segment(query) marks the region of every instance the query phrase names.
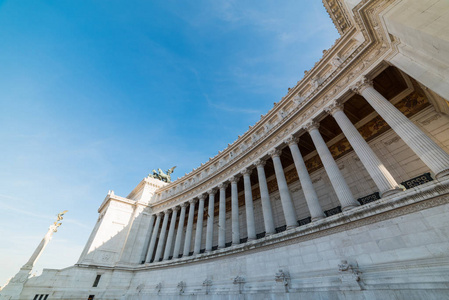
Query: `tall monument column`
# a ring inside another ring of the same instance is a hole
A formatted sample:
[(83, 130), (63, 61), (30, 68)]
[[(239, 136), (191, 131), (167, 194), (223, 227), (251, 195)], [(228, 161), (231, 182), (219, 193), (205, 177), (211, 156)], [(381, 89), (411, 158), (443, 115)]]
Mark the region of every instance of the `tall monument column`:
[(177, 206), (172, 208), (172, 214), (170, 224), (169, 231), (165, 248), (164, 253), (163, 260), (168, 260), (170, 256), (170, 252), (172, 248), (172, 244), (174, 235), (175, 225), (176, 225), (177, 213), (179, 209), (179, 206)]
[(198, 213), (196, 226), (195, 239), (194, 250), (194, 254), (199, 254), (201, 249), (202, 233), (203, 228), (204, 208), (204, 202), (206, 197), (207, 196), (203, 194), (199, 196), (199, 200)]
[(313, 221), (321, 219), (325, 217), (324, 213), (318, 200), (318, 197), (313, 186), (312, 181), (309, 174), (302, 156), (298, 146), (299, 138), (298, 138), (292, 136), (285, 140), (285, 142), (289, 147), (291, 151), (294, 162), (298, 175), (304, 194), (311, 216), (311, 220)]
[(338, 166), (332, 156), (332, 155), (318, 130), (319, 124), (315, 122), (311, 122), (304, 127), (309, 133), (317, 150), (319, 156), (322, 162), (328, 176), (340, 202), (343, 211), (351, 209), (360, 205), (354, 198), (343, 176), (340, 171)]
[(197, 199), (191, 199), (193, 200), (189, 200), (190, 205), (189, 212), (188, 220), (184, 245), (183, 257), (185, 257), (189, 255), (190, 251), (191, 241), (192, 237), (193, 225), (195, 210), (195, 204), (197, 201)]
[(159, 261), (162, 256), (162, 252), (164, 248), (165, 240), (166, 236), (167, 224), (168, 226), (169, 215), (171, 210), (169, 209), (164, 211), (164, 218), (160, 235), (158, 243), (154, 261), (157, 262)]
[(265, 173), (264, 168), (266, 161), (258, 159), (255, 163), (257, 170), (261, 200), (265, 229), (266, 235), (275, 234), (275, 227), (273, 217), (272, 207), (269, 194), (266, 177)]
[(352, 90), (363, 96), (374, 109), (400, 137), (418, 156), (432, 171), (437, 179), (447, 176), (449, 176), (449, 155), (417, 126), (376, 90), (374, 88), (371, 80), (364, 78), (360, 80)]
[(384, 197), (403, 191), (405, 187), (400, 187), (390, 173), (383, 164), (346, 115), (343, 110), (343, 105), (336, 102), (324, 109), (333, 116), (336, 121), (356, 153), (360, 159), (360, 160), (371, 177), (376, 184), (382, 196)]
[(292, 198), (289, 190), (280, 158), (281, 150), (275, 149), (268, 153), (272, 158), (274, 164), (275, 172), (279, 190), (282, 205), (287, 227), (287, 230), (298, 226), (296, 213), (295, 208), (293, 204)]
[(243, 175), (244, 181), (244, 187), (245, 205), (246, 211), (247, 229), (247, 233), (248, 241), (257, 239), (256, 238), (254, 212), (253, 199), (251, 185), (250, 175), (253, 171), (251, 169), (247, 168), (240, 173)]
[(181, 206), (181, 211), (178, 226), (177, 232), (174, 249), (173, 254), (173, 258), (177, 258), (179, 257), (182, 239), (183, 232), (184, 226), (185, 218), (187, 203), (183, 203), (179, 206)]
[(236, 175), (228, 180), (231, 182), (231, 198), (232, 220), (232, 244), (235, 245), (240, 243), (240, 238), (239, 217), (238, 192), (238, 190), (237, 183), (239, 179)]
[(208, 191), (209, 198), (208, 211), (207, 219), (206, 240), (205, 251), (209, 253), (212, 249), (213, 239), (213, 232), (214, 216), (215, 200), (215, 196), (216, 190), (215, 188)]
[(220, 191), (219, 200), (219, 214), (218, 235), (218, 248), (224, 248), (225, 246), (225, 242), (226, 220), (226, 192), (227, 184), (223, 183), (218, 186)]
[(147, 263), (151, 262), (154, 252), (157, 238), (159, 230), (161, 218), (163, 214), (164, 213), (160, 212), (155, 216), (157, 216), (156, 219), (155, 224), (153, 228), (153, 232), (151, 236), (150, 244), (148, 250), (147, 256), (146, 257), (146, 261)]

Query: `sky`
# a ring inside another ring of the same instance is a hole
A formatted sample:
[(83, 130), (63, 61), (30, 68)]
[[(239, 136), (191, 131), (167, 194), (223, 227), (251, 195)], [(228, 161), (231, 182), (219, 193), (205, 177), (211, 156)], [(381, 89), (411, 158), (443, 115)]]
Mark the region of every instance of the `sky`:
[(339, 36), (320, 0), (258, 0), (130, 1), (0, 0), (0, 287), (26, 263), (59, 211), (68, 210), (61, 226), (36, 265), (33, 273), (39, 274), (43, 268), (64, 268), (76, 263), (98, 217), (98, 209), (109, 189), (125, 198), (135, 186), (154, 169), (177, 166), (172, 178), (181, 177), (225, 148), (257, 121), (297, 83)]

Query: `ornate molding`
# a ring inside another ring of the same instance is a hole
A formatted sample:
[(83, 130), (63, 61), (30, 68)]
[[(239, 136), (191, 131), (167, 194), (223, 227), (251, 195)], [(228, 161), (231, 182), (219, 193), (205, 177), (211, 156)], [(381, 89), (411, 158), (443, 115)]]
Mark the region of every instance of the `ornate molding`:
[(320, 124), (319, 123), (314, 121), (309, 121), (311, 122), (306, 123), (303, 127), (306, 131), (310, 133), (311, 131), (315, 129), (319, 129)]
[(299, 137), (296, 137), (292, 135), (291, 135), (285, 139), (284, 142), (286, 144), (289, 146), (292, 145), (297, 145), (299, 142)]
[(331, 115), (335, 115), (333, 114), (339, 111), (343, 111), (344, 107), (344, 104), (340, 103), (336, 101), (335, 101), (331, 103), (331, 104), (324, 108), (324, 112), (325, 111)]
[(350, 90), (360, 95), (362, 95), (363, 91), (367, 88), (369, 87), (373, 87), (373, 81), (365, 76), (363, 76), (361, 80), (357, 81), (354, 85), (350, 87)]
[(269, 151), (268, 154), (269, 156), (273, 158), (276, 157), (280, 157), (281, 153), (282, 155), (282, 150), (278, 149), (273, 149)]

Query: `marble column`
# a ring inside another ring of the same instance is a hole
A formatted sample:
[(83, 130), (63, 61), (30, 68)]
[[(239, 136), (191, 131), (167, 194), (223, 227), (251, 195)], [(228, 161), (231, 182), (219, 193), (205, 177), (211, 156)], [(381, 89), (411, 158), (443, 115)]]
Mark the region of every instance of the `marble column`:
[(179, 206), (181, 206), (181, 211), (178, 226), (177, 233), (175, 241), (174, 249), (173, 254), (173, 258), (178, 258), (180, 253), (182, 239), (184, 226), (185, 218), (187, 203), (183, 203)]
[(268, 189), (266, 177), (265, 173), (264, 168), (266, 161), (258, 159), (255, 163), (257, 170), (261, 200), (263, 215), (266, 235), (275, 234), (275, 227), (274, 222), (271, 202)]
[(291, 136), (284, 141), (289, 147), (291, 151), (294, 162), (298, 175), (308, 208), (311, 215), (311, 220), (313, 221), (321, 219), (325, 217), (325, 215), (319, 202), (318, 197), (313, 186), (312, 181), (310, 177), (304, 161), (298, 146), (299, 138)]
[(321, 135), (318, 129), (319, 128), (319, 124), (315, 122), (311, 122), (304, 127), (309, 133), (312, 139), (325, 170), (329, 178), (339, 200), (341, 207), (343, 211), (351, 209), (360, 205), (354, 198), (343, 176), (340, 171), (338, 166), (333, 158), (331, 153)]
[(292, 198), (288, 187), (284, 172), (280, 157), (282, 151), (278, 149), (274, 149), (268, 153), (272, 158), (274, 166), (277, 181), (281, 200), (282, 205), (285, 219), (286, 221), (287, 229), (293, 228), (298, 226), (296, 213), (295, 208), (293, 204)]
[(199, 200), (198, 211), (196, 227), (195, 238), (194, 250), (194, 254), (199, 254), (201, 249), (202, 235), (203, 228), (204, 208), (204, 204), (206, 196), (205, 194), (199, 196)]
[(251, 184), (250, 175), (253, 171), (251, 169), (247, 168), (240, 173), (243, 175), (244, 183), (245, 209), (246, 213), (247, 229), (247, 233), (248, 241), (257, 239), (256, 238), (254, 211), (253, 200)]
[(169, 230), (166, 244), (164, 252), (163, 260), (168, 260), (170, 256), (171, 248), (172, 250), (172, 245), (174, 234), (177, 216), (177, 211), (178, 213), (179, 207), (177, 206), (172, 208), (172, 213)]
[(153, 213), (150, 217), (149, 224), (148, 235), (147, 233), (146, 239), (144, 243), (144, 248), (142, 252), (141, 258), (139, 262), (145, 262), (148, 251), (149, 246), (151, 239), (152, 232), (155, 219), (155, 215)]
[(215, 200), (215, 196), (216, 190), (215, 188), (208, 191), (209, 198), (208, 211), (207, 219), (206, 240), (205, 252), (209, 252), (212, 250), (213, 238), (213, 232), (214, 216)]
[(225, 247), (225, 243), (226, 221), (226, 192), (225, 192), (228, 185), (224, 183), (223, 183), (218, 186), (220, 191), (219, 200), (219, 214), (218, 235), (218, 248), (223, 248)]
[(161, 212), (156, 215), (156, 219), (155, 223), (151, 237), (150, 244), (148, 250), (148, 251), (145, 262), (146, 261), (147, 263), (151, 262), (154, 252), (157, 238), (159, 230), (160, 225), (160, 221), (163, 214), (162, 212)]
[(190, 205), (189, 212), (188, 221), (186, 230), (186, 234), (185, 238), (184, 245), (183, 257), (189, 256), (191, 243), (192, 236), (193, 226), (195, 210), (195, 205), (198, 200), (196, 199), (191, 199), (193, 200), (189, 200)]
[(236, 175), (228, 180), (231, 182), (231, 198), (232, 220), (232, 244), (235, 245), (240, 243), (239, 212), (238, 194), (238, 190), (237, 183), (239, 179)]
[(343, 111), (343, 105), (335, 102), (325, 109), (325, 110), (333, 116), (357, 155), (367, 171), (377, 186), (383, 198), (384, 197), (403, 191), (405, 188), (398, 185), (395, 180), (368, 144)]
[(449, 154), (445, 151), (391, 103), (376, 90), (374, 88), (371, 81), (366, 78), (362, 78), (364, 79), (357, 83), (353, 90), (363, 96), (366, 100), (375, 110), (388, 124), (398, 135), (417, 155), (432, 171), (437, 179), (447, 176), (449, 176)]
[(162, 256), (162, 252), (164, 248), (167, 227), (169, 218), (170, 210), (166, 210), (165, 212), (164, 210), (164, 217), (160, 235), (158, 243), (154, 261), (156, 262), (160, 261), (159, 260)]

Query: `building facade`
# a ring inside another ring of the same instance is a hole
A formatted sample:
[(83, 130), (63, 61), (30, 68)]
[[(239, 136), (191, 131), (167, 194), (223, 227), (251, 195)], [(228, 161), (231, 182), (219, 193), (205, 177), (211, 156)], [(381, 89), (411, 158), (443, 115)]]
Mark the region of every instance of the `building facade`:
[(170, 184), (150, 177), (143, 179), (126, 198), (109, 192), (99, 209), (99, 218), (77, 264), (62, 270), (45, 270), (41, 276), (10, 282), (10, 286), (20, 285), (20, 293), (15, 295), (6, 288), (0, 292), (0, 299), (421, 299), (449, 299), (449, 101), (449, 3), (443, 0), (322, 0), (341, 36), (331, 48), (323, 52), (323, 56), (273, 108), (228, 147), (190, 173)]

